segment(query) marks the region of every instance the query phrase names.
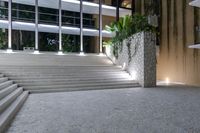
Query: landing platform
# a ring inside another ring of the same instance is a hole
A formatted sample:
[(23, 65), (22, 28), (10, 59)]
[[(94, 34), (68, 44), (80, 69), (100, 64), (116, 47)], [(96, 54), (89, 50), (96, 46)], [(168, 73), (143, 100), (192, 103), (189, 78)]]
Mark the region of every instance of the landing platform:
[(33, 52), (15, 51), (12, 52), (14, 53), (7, 53), (4, 51), (0, 51), (0, 66), (112, 66), (113, 64), (105, 55), (101, 56), (98, 54), (87, 54), (81, 55), (78, 53), (66, 53), (62, 55), (58, 55), (58, 53), (56, 52), (40, 52), (40, 54), (33, 54)]
[(115, 90), (108, 90), (86, 91), (62, 93), (36, 94), (31, 95), (19, 113), (7, 133), (156, 133), (199, 133), (200, 129), (200, 116), (199, 118), (200, 110), (199, 98), (200, 96), (200, 89), (189, 87), (171, 87), (148, 88), (138, 88)]

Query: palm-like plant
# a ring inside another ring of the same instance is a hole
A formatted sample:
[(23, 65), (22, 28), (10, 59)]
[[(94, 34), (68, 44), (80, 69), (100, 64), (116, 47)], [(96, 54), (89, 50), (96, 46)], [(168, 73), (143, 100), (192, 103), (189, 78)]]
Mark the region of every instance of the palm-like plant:
[(113, 22), (108, 26), (107, 24), (105, 27), (106, 30), (108, 31), (116, 34), (111, 40), (104, 43), (106, 45), (111, 44), (113, 45), (118, 44), (124, 40), (125, 39), (131, 36), (136, 33), (143, 31), (147, 31), (154, 32), (156, 31), (155, 27), (152, 26), (148, 24), (148, 18), (143, 15), (137, 14), (133, 14), (135, 15), (127, 15), (121, 18), (120, 18), (118, 22)]

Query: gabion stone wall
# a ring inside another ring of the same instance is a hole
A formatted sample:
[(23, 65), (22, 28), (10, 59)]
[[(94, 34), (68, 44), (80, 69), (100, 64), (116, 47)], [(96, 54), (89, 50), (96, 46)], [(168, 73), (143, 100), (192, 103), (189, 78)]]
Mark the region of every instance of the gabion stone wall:
[(113, 51), (113, 46), (107, 46), (106, 48), (106, 52), (107, 56), (113, 61), (114, 64), (121, 65), (123, 69), (127, 71), (132, 77), (133, 79), (138, 81), (142, 87), (155, 87), (156, 85), (156, 46), (155, 35), (151, 33), (147, 32), (140, 32), (125, 40), (123, 42), (118, 48), (118, 54), (114, 56)]

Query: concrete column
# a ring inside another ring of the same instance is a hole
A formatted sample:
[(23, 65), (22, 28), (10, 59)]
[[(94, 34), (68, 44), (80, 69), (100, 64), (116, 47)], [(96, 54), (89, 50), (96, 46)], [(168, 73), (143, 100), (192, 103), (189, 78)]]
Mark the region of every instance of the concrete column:
[(35, 49), (34, 53), (39, 53), (39, 48), (38, 45), (39, 47), (39, 43), (38, 30), (38, 24), (39, 18), (38, 5), (38, 0), (35, 0)]
[(8, 23), (9, 21), (8, 30), (8, 47), (7, 52), (12, 52), (12, 0), (9, 0), (8, 3)]
[(83, 54), (84, 53), (83, 48), (83, 0), (80, 0), (80, 54)]
[(62, 54), (62, 0), (59, 0), (59, 54)]
[(102, 50), (103, 46), (102, 48), (102, 0), (99, 0), (99, 51), (101, 55), (103, 51)]

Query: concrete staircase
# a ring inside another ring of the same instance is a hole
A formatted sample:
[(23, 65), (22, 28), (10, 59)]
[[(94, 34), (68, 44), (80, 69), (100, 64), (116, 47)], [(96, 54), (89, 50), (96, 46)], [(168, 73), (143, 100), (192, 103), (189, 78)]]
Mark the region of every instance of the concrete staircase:
[(19, 110), (25, 101), (28, 95), (28, 91), (23, 91), (25, 90), (21, 87), (20, 87), (11, 80), (10, 80), (2, 74), (0, 74), (0, 133), (2, 133), (10, 123), (13, 118), (15, 115)]
[(39, 55), (26, 54), (22, 53), (16, 54), (2, 54), (0, 58), (1, 65), (0, 66), (0, 71), (20, 86), (31, 93), (55, 92), (64, 91), (77, 91), (84, 90), (107, 89), (114, 89), (131, 88), (140, 85), (135, 81), (131, 80), (129, 74), (121, 70), (120, 66), (114, 66), (110, 60), (105, 56), (99, 56), (91, 54), (85, 56), (81, 56), (74, 54), (59, 56), (52, 53), (47, 53)]
[(39, 55), (35, 55), (28, 53), (19, 52), (14, 54), (6, 54), (0, 53), (0, 74), (0, 83), (0, 133), (1, 133), (6, 129), (13, 118), (25, 101), (29, 93), (61, 92), (62, 91), (77, 91), (103, 89), (117, 89), (130, 88), (135, 87), (140, 85), (135, 81), (130, 79), (129, 74), (125, 72), (118, 66), (114, 66), (110, 60), (105, 56), (89, 55), (85, 56), (81, 56), (74, 54), (59, 56), (52, 53), (47, 53)]

